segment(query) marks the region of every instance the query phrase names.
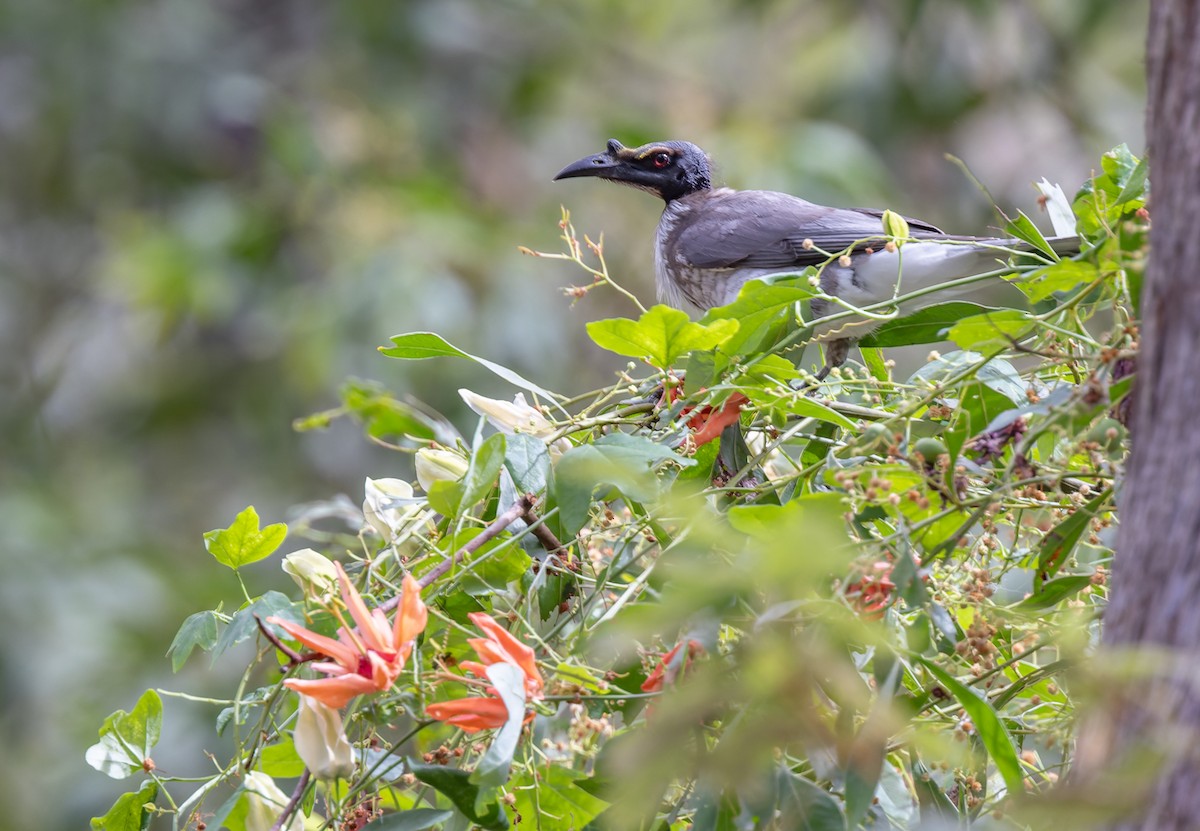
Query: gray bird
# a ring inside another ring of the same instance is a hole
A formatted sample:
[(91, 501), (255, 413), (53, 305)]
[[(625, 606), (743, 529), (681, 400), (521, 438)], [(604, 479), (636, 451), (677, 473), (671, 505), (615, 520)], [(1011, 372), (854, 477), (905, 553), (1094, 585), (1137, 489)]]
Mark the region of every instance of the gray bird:
[[(554, 178), (594, 177), (621, 183), (655, 194), (666, 202), (655, 240), (655, 271), (658, 297), (671, 306), (704, 310), (732, 302), (747, 281), (820, 267), (820, 290), (860, 308), (957, 279), (1004, 268), (1019, 269), (1007, 248), (1025, 253), (1024, 266), (1038, 265), (1033, 247), (1019, 240), (948, 235), (929, 223), (907, 218), (911, 241), (892, 251), (886, 250), (881, 211), (820, 206), (787, 194), (771, 191), (712, 188), (710, 158), (692, 142), (664, 141), (629, 149), (611, 138), (605, 152), (580, 159), (561, 170)], [(817, 326), (817, 333), (826, 340), (826, 366), (820, 377), (844, 361), (853, 342), (877, 324), (860, 319)], [(940, 290), (900, 304), (900, 314), (925, 305), (979, 292), (980, 283)], [(1080, 251), (1077, 237), (1059, 237), (1049, 240), (1056, 254), (1067, 256)], [(813, 300), (812, 313), (819, 318), (843, 310), (833, 301)], [(839, 254), (849, 252), (848, 264)]]

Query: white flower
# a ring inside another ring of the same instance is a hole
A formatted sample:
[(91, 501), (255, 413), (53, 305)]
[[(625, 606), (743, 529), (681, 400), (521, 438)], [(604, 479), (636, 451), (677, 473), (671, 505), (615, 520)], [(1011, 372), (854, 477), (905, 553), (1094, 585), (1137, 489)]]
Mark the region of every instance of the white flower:
[(306, 548), (294, 552), (284, 557), (282, 568), (297, 584), (305, 593), (314, 599), (328, 599), (336, 588), (337, 572), (331, 560), (312, 549)]
[[(270, 831), (283, 812), (290, 799), (274, 782), (270, 776), (257, 770), (246, 773), (244, 780), (244, 799), (248, 805), (244, 825), (245, 831)], [(306, 817), (297, 809), (284, 827), (285, 831), (303, 831)]]
[(307, 767), (318, 779), (329, 780), (349, 777), (354, 771), (354, 762), (352, 749), (344, 733), (343, 721), (340, 712), (309, 696), (301, 694), (296, 725), (293, 738), (296, 751)]
[[(522, 433), (545, 440), (558, 429), (538, 410), (526, 403), (523, 393), (518, 393), (512, 402), (508, 402), (484, 397), (466, 389), (460, 389), (459, 394), (471, 409), (478, 414), (485, 417), (492, 426), (506, 434)], [(550, 454), (556, 458), (571, 447), (570, 443), (563, 437), (549, 443)]]
[(415, 457), (416, 476), (421, 487), (428, 493), (435, 481), (458, 481), (466, 474), (469, 467), (469, 461), (458, 453), (439, 447), (434, 448), (422, 448), (417, 451)]
[(414, 525), (427, 521), (429, 517), (424, 501), (414, 497), (412, 486), (408, 482), (392, 478), (374, 479), (366, 478), (364, 488), (365, 496), (363, 511), (366, 522), (390, 544), (407, 535)]

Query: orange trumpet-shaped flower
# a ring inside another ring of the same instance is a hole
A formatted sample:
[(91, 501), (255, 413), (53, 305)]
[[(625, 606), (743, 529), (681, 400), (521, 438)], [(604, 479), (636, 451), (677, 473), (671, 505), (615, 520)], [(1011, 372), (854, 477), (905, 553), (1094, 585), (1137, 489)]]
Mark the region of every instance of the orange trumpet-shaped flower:
[[(460, 661), (462, 668), (479, 678), (487, 678), (486, 667), (498, 663), (507, 663), (518, 668), (523, 676), (526, 701), (538, 700), (543, 696), (544, 682), (537, 668), (533, 649), (524, 644), (484, 613), (472, 613), (468, 617), (488, 637), (468, 639), (481, 661)], [(426, 707), (426, 714), (430, 717), (459, 727), (468, 733), (504, 726), (508, 718), (508, 712), (496, 688), (488, 686), (488, 697), (466, 698), (431, 704)]]
[(641, 686), (642, 692), (660, 692), (663, 688), (665, 683), (674, 681), (676, 677), (681, 671), (686, 672), (691, 666), (694, 658), (705, 653), (703, 645), (694, 640), (687, 640), (687, 654), (682, 663), (672, 669), (671, 665), (684, 645), (682, 641), (662, 656), (654, 669)]
[(360, 595), (351, 584), (339, 562), (336, 567), (343, 600), (357, 626), (353, 631), (345, 626), (339, 627), (337, 640), (273, 616), (266, 620), (281, 627), (302, 644), (330, 658), (332, 662), (314, 662), (311, 668), (328, 676), (320, 679), (288, 679), (283, 683), (291, 689), (314, 698), (332, 708), (340, 708), (357, 695), (386, 690), (393, 685), (411, 653), (415, 639), (426, 628), (427, 610), (420, 598), (420, 587), (410, 575), (404, 577), (402, 600), (394, 622), (390, 623), (381, 609), (368, 610)]

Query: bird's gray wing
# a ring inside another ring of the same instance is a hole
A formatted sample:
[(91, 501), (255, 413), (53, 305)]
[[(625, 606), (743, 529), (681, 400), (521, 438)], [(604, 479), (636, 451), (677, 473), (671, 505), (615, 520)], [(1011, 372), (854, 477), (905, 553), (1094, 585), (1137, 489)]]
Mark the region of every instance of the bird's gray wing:
[[(701, 198), (684, 221), (678, 224), (667, 243), (677, 261), (699, 269), (746, 268), (785, 269), (820, 265), (828, 260), (827, 252), (836, 254), (854, 245), (860, 249), (868, 246), (862, 240), (883, 235), (882, 211), (835, 208), (817, 205), (786, 194), (767, 191), (711, 191), (691, 198)], [(946, 237), (937, 227), (918, 220), (907, 219), (912, 235), (927, 238)], [(805, 240), (811, 240), (812, 246), (805, 248)]]

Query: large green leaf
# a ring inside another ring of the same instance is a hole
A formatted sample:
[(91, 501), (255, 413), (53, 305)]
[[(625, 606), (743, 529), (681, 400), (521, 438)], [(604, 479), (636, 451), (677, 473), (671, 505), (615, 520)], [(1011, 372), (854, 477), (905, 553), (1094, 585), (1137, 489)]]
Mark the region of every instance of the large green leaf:
[(373, 831), (426, 831), (451, 819), (453, 815), (452, 811), (423, 808), (417, 808), (396, 813), (386, 814), (370, 821)]
[(85, 753), (85, 759), (91, 767), (115, 779), (121, 779), (143, 769), (143, 764), (151, 755), (151, 751), (159, 739), (162, 723), (162, 703), (158, 693), (151, 689), (142, 694), (131, 712), (118, 710), (106, 718), (99, 732), (100, 741), (90, 747)]
[(778, 809), (788, 821), (785, 827), (810, 831), (845, 831), (847, 823), (840, 804), (829, 792), (812, 782), (793, 773), (785, 766), (781, 765), (777, 771), (776, 780)]
[(1096, 263), (1065, 259), (1013, 280), (1014, 284), (1035, 304), (1058, 292), (1069, 292), (1081, 285), (1093, 282), (1098, 279), (1099, 273)]
[(219, 562), (235, 570), (245, 565), (263, 559), (273, 553), (287, 536), (287, 526), (282, 523), (276, 523), (260, 529), (258, 513), (251, 505), (239, 513), (230, 528), (210, 530), (203, 535), (206, 548)]
[(797, 303), (810, 299), (816, 291), (808, 282), (809, 270), (800, 274), (748, 281), (732, 303), (709, 310), (701, 320), (706, 323), (729, 318), (737, 320), (740, 325), (738, 331), (719, 348), (726, 355), (748, 354), (769, 350), (789, 323), (796, 319), (795, 309)]
[(505, 458), (506, 444), (506, 435), (497, 432), (481, 443), (472, 454), (469, 467), (463, 482), (463, 491), (459, 507), (468, 509), (488, 495), (494, 486)]
[(149, 826), (151, 820), (155, 814), (146, 807), (156, 802), (158, 785), (150, 779), (144, 783), (139, 791), (127, 793), (118, 798), (114, 804), (104, 816), (91, 818), (90, 825), (94, 831), (145, 831)]
[(515, 433), (507, 436), (504, 463), (518, 490), (522, 493), (540, 494), (546, 488), (549, 474), (551, 461), (548, 449), (542, 440), (523, 433)]
[(456, 808), (470, 821), (489, 831), (505, 831), (510, 827), (509, 819), (496, 798), (485, 799), (482, 806), (477, 807), (477, 801), (483, 792), (492, 789), (483, 789), (470, 781), (471, 773), (444, 766), (419, 764), (409, 760), (408, 770), (418, 779), (447, 797)]
[(1027, 336), (1033, 330), (1034, 324), (1027, 313), (1016, 310), (1004, 309), (964, 318), (956, 323), (947, 331), (946, 336), (962, 349), (988, 350), (1007, 347)]
[(706, 324), (691, 321), (685, 312), (662, 305), (656, 305), (643, 314), (638, 321), (621, 318), (601, 320), (587, 324), (587, 331), (592, 340), (603, 348), (621, 355), (647, 360), (651, 365), (664, 369), (669, 368), (677, 359), (696, 349), (711, 349), (728, 340), (739, 328), (738, 321), (730, 319), (719, 319)]
[(949, 302), (926, 307), (903, 317), (888, 321), (859, 340), (859, 344), (870, 348), (899, 346), (940, 342), (947, 339), (946, 331), (961, 319), (993, 311), (988, 307), (966, 302)]
[(555, 495), (564, 529), (573, 536), (587, 520), (593, 496), (600, 487), (615, 487), (623, 496), (636, 502), (652, 500), (658, 494), (658, 481), (653, 469), (667, 461), (686, 466), (695, 464), (694, 460), (681, 457), (669, 449), (647, 438), (614, 432), (592, 443), (573, 448), (560, 458), (555, 468)]
[(1023, 778), (1015, 745), (1003, 723), (989, 702), (933, 662), (921, 658), (922, 664), (959, 703), (970, 718), (979, 738), (1004, 781), (1010, 794), (1017, 795), (1023, 793)]
[(608, 806), (607, 802), (582, 789), (577, 783), (584, 780), (581, 774), (559, 765), (547, 765), (537, 768), (536, 787), (527, 787), (535, 783), (524, 780), (525, 787), (520, 787), (521, 782), (514, 782), (515, 808), (532, 828), (537, 828), (539, 816), (543, 828), (582, 829)]
[(393, 347), (380, 347), (378, 351), (389, 357), (410, 360), (419, 360), (438, 357), (454, 357), (468, 359), (482, 366), (517, 387), (532, 392), (549, 400), (555, 399), (554, 394), (529, 381), (517, 373), (499, 364), (466, 352), (454, 346), (437, 334), (428, 332), (415, 332), (391, 337)]
[(173, 671), (178, 672), (194, 649), (198, 647), (205, 651), (211, 650), (217, 642), (218, 633), (216, 612), (209, 610), (193, 613), (183, 622), (166, 653), (171, 657)]
[(1070, 575), (1062, 577), (1042, 582), (1036, 591), (1015, 606), (1017, 611), (1039, 612), (1053, 607), (1065, 599), (1078, 593), (1093, 583), (1090, 575)]
[(1038, 561), (1034, 577), (1034, 595), (1040, 594), (1044, 583), (1054, 576), (1065, 563), (1070, 553), (1091, 522), (1104, 507), (1112, 495), (1111, 490), (1105, 489), (1085, 505), (1079, 507), (1072, 514), (1046, 533), (1039, 547)]

